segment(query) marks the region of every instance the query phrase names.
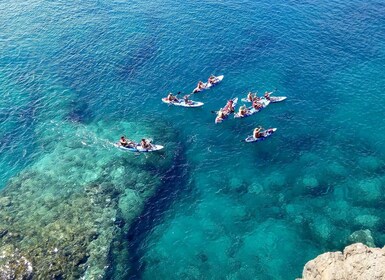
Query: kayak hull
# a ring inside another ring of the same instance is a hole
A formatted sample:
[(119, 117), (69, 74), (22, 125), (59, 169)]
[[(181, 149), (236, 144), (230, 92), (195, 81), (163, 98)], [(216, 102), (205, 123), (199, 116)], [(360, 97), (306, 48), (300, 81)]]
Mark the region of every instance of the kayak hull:
[(275, 103), (283, 101), (288, 98), (285, 96), (271, 96), (270, 99), (271, 103)]
[(251, 143), (256, 142), (262, 141), (271, 136), (277, 129), (278, 128), (271, 128), (266, 130), (261, 133), (264, 136), (257, 138), (252, 137), (254, 136), (248, 136), (245, 140), (245, 142)]
[[(270, 96), (270, 101), (271, 103), (275, 103), (283, 101), (288, 98), (285, 96)], [(246, 103), (249, 102), (253, 102), (251, 101), (246, 98), (242, 98), (241, 101)]]
[(161, 145), (157, 145), (151, 144), (151, 148), (149, 149), (145, 149), (141, 147), (142, 146), (138, 144), (134, 147), (124, 147), (119, 145), (115, 145), (120, 149), (126, 151), (133, 152), (137, 152), (141, 153), (146, 152), (152, 152), (161, 150), (165, 147)]
[(194, 93), (201, 92), (205, 90), (209, 89), (214, 86), (221, 82), (223, 80), (224, 76), (225, 75), (221, 75), (216, 77), (216, 82), (212, 84), (213, 83), (207, 83), (209, 82), (203, 83), (204, 87), (198, 90), (199, 89), (194, 89)]
[(258, 102), (262, 104), (262, 108), (258, 109), (256, 109), (253, 107), (249, 107), (247, 113), (245, 115), (241, 115), (237, 113), (234, 114), (234, 118), (243, 118), (248, 117), (256, 113), (257, 113), (266, 107), (270, 104), (270, 100), (268, 100), (263, 98), (258, 101)]
[(187, 103), (187, 105), (184, 100), (178, 99), (178, 101), (170, 101), (165, 98), (162, 98), (162, 102), (164, 102), (164, 103), (176, 106), (178, 106), (190, 108), (195, 108), (203, 106), (204, 104), (203, 102), (193, 101), (191, 99), (191, 103)]

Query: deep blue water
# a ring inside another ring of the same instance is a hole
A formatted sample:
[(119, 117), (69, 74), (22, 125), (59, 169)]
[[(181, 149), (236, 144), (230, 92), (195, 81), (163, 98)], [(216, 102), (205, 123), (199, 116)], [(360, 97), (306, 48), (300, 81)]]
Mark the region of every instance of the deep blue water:
[[(356, 230), (367, 229), (371, 231), (377, 246), (385, 245), (384, 225), (385, 147), (384, 103), (385, 73), (385, 4), (381, 1), (220, 1), (186, 1), (182, 3), (171, 1), (7, 1), (0, 2), (0, 95), (0, 189), (12, 177), (50, 151), (41, 142), (45, 129), (64, 120), (80, 123), (90, 127), (98, 122), (121, 118), (133, 121), (166, 123), (177, 132), (179, 146), (184, 148), (184, 156), (178, 167), (174, 185), (169, 186), (150, 201), (141, 218), (130, 231), (129, 260), (115, 260), (126, 264), (127, 270), (114, 272), (114, 278), (174, 279), (291, 279), (300, 276), (304, 263), (327, 250), (339, 250), (349, 243), (348, 236)], [(275, 94), (289, 97), (285, 102), (270, 105), (261, 112), (247, 119), (229, 119), (218, 125), (214, 124), (215, 115), (210, 112), (220, 109), (230, 97), (244, 97), (249, 90), (262, 92), (277, 89)], [(205, 102), (204, 107), (196, 109), (169, 107), (159, 100), (170, 91), (191, 92), (198, 80), (205, 80), (211, 74), (226, 75), (222, 83), (210, 90), (194, 95), (193, 99)], [(241, 142), (258, 124), (278, 128), (277, 133), (265, 142), (250, 144)], [(154, 135), (155, 140), (162, 143), (162, 135)], [(169, 153), (174, 148), (164, 143)]]

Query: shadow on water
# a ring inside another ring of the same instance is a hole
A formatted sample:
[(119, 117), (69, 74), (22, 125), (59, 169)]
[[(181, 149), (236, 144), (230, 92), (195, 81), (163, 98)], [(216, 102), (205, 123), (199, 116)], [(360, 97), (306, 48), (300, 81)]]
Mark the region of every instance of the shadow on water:
[[(138, 218), (132, 223), (128, 232), (124, 238), (124, 247), (119, 250), (125, 250), (129, 257), (128, 260), (123, 258), (124, 263), (122, 263), (122, 259), (116, 258), (111, 260), (113, 264), (108, 273), (107, 279), (140, 279), (146, 264), (142, 262), (142, 250), (143, 244), (154, 227), (161, 223), (166, 212), (174, 201), (178, 200), (183, 196), (191, 194), (191, 184), (188, 183), (189, 175), (189, 171), (187, 168), (186, 159), (184, 153), (185, 147), (179, 145), (176, 151), (172, 166), (163, 176), (163, 184), (159, 187), (155, 193), (146, 203), (142, 212)], [(124, 268), (119, 269), (119, 266)]]
[(86, 95), (81, 96), (80, 94), (79, 94), (77, 99), (71, 103), (71, 107), (67, 117), (71, 122), (74, 122), (86, 124), (90, 122), (93, 117), (93, 115), (88, 103), (87, 98), (90, 98)]

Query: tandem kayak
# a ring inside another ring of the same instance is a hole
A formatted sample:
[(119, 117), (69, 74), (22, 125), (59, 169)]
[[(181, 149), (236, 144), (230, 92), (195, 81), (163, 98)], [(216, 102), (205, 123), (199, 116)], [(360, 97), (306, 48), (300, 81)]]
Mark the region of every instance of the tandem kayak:
[(255, 138), (252, 136), (248, 136), (245, 140), (245, 142), (249, 142), (247, 143), (253, 142), (257, 142), (265, 140), (267, 138), (273, 134), (277, 129), (278, 128), (272, 128), (265, 130), (261, 132), (262, 137)]
[(215, 79), (214, 83), (207, 83), (209, 82), (203, 83), (204, 87), (200, 89), (196, 88), (193, 91), (193, 93), (195, 93), (203, 91), (207, 89), (209, 89), (222, 81), (224, 77), (224, 75), (219, 75), (221, 76), (216, 76)]
[(165, 103), (177, 106), (187, 107), (194, 108), (203, 106), (204, 104), (205, 103), (201, 102), (189, 100), (189, 101), (187, 104), (183, 99), (179, 99), (176, 101), (170, 101), (166, 99), (168, 98), (162, 98), (162, 101)]
[[(283, 101), (288, 98), (285, 96), (270, 96), (270, 99), (269, 99), (271, 103), (275, 103)], [(241, 101), (244, 102), (253, 102), (251, 101), (246, 98), (242, 98)]]
[(116, 145), (117, 147), (122, 150), (132, 152), (141, 152), (139, 153), (146, 152), (151, 152), (158, 151), (164, 148), (164, 146), (160, 145), (151, 144), (151, 148), (146, 149), (141, 146), (140, 144), (136, 144), (136, 146), (132, 147), (127, 147), (121, 146), (117, 144)]
[(245, 115), (240, 115), (239, 113), (235, 113), (234, 116), (234, 118), (244, 118), (252, 115), (260, 111), (264, 108), (268, 106), (269, 105), (271, 101), (264, 98), (263, 98), (258, 101), (258, 104), (259, 102), (262, 106), (262, 107), (258, 109), (256, 109), (253, 107), (249, 107)]
[[(224, 111), (224, 118), (221, 118), (217, 116), (215, 119), (215, 123), (217, 123), (215, 124), (223, 122), (226, 118), (227, 119), (230, 114), (234, 112), (226, 111)], [(233, 101), (233, 106), (235, 109), (235, 105), (236, 106), (238, 101), (238, 97), (236, 97), (232, 99)]]

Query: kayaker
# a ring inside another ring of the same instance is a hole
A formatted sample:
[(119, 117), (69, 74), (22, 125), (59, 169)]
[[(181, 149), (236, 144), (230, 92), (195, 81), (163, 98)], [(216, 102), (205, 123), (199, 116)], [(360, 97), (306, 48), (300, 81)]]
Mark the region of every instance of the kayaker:
[(185, 104), (191, 104), (192, 102), (192, 101), (188, 99), (189, 95), (186, 95), (183, 97)]
[(199, 81), (196, 88), (193, 90), (193, 94), (194, 93), (201, 91), (203, 89), (204, 89), (205, 86), (203, 82), (201, 81)]
[(219, 119), (223, 120), (226, 116), (223, 109), (221, 107), (217, 113), (217, 119)]
[(253, 137), (256, 138), (260, 138), (262, 136), (261, 131), (263, 129), (260, 125), (259, 127), (255, 128), (253, 132)]
[(254, 109), (258, 110), (262, 108), (263, 106), (260, 102), (259, 103), (257, 99), (254, 99), (252, 105)]
[(270, 100), (270, 95), (274, 92), (270, 92), (266, 91), (264, 94), (264, 97), (268, 100)]
[(222, 110), (223, 109), (219, 110), (216, 117), (215, 122), (216, 123), (222, 122), (225, 118), (226, 116)]
[(120, 146), (126, 147), (127, 145), (128, 147), (128, 143), (125, 137), (123, 136), (122, 135), (119, 142)]
[(135, 143), (133, 141), (129, 140), (126, 139), (125, 136), (121, 136), (119, 143), (120, 146), (127, 147), (131, 147), (135, 146)]
[(140, 143), (141, 147), (144, 149), (150, 149), (151, 147), (151, 143), (146, 140), (147, 139), (142, 139)]
[(179, 101), (178, 100), (176, 96), (175, 96), (170, 92), (167, 97), (166, 99), (171, 102)]
[(242, 105), (239, 109), (238, 115), (239, 114), (241, 116), (242, 116), (246, 115), (247, 111), (247, 109), (246, 105)]
[(211, 74), (209, 78), (208, 79), (208, 83), (215, 84), (216, 82), (216, 77), (215, 76)]
[(257, 98), (257, 94), (253, 94), (252, 92), (249, 92), (247, 96), (247, 100), (251, 102), (256, 98)]
[(231, 100), (229, 100), (223, 110), (232, 113), (230, 112), (234, 112), (234, 108), (233, 103), (234, 102), (231, 98)]

